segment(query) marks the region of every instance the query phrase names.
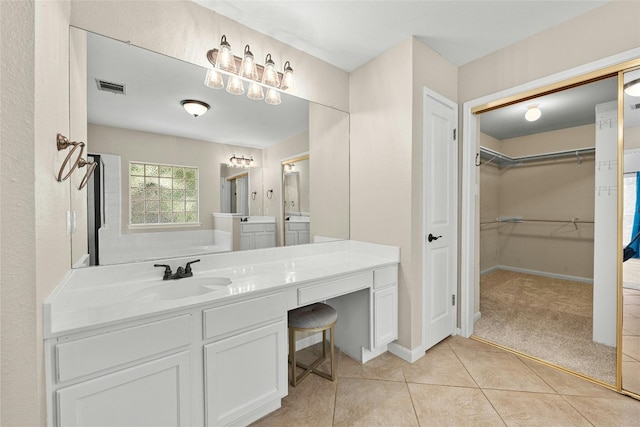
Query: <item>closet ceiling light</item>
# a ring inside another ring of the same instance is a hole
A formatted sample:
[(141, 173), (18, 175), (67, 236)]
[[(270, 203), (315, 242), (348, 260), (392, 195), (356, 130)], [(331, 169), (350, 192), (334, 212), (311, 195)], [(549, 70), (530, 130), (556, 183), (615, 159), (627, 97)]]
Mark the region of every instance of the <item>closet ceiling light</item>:
[(207, 103), (201, 101), (195, 100), (182, 100), (180, 103), (187, 112), (195, 117), (202, 115), (207, 112), (210, 107)]
[(640, 78), (631, 81), (625, 84), (624, 85), (624, 92), (628, 95), (635, 97), (640, 97)]
[(541, 110), (535, 105), (531, 106), (529, 106), (527, 111), (525, 114), (525, 119), (528, 121), (532, 122), (538, 120), (541, 116)]

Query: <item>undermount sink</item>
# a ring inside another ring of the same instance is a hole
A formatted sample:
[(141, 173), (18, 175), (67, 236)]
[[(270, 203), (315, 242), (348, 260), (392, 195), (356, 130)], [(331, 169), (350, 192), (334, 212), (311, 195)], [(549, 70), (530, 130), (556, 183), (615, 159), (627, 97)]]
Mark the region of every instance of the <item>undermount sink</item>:
[(231, 284), (231, 279), (224, 277), (210, 277), (208, 278), (188, 278), (164, 281), (160, 284), (142, 289), (136, 292), (137, 300), (142, 301), (169, 300), (187, 298), (206, 294), (220, 290)]

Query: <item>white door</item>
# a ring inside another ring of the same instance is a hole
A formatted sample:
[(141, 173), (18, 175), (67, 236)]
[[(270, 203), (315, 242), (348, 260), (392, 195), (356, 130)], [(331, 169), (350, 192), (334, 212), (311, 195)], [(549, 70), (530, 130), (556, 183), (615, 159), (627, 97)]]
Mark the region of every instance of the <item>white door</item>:
[(423, 313), (424, 322), (423, 341), (425, 350), (436, 344), (454, 332), (456, 319), (457, 261), (457, 173), (458, 166), (457, 151), (457, 104), (425, 88), (424, 93), (424, 116), (423, 177), (424, 181), (423, 208), (424, 217), (423, 270)]

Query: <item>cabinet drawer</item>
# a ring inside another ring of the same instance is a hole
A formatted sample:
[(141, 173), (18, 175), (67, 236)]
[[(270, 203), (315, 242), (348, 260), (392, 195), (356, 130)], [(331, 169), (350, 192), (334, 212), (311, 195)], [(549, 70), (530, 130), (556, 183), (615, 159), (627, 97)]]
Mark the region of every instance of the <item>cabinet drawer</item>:
[(288, 229), (291, 231), (304, 231), (308, 229), (308, 223), (298, 222), (292, 222), (288, 223)]
[(271, 232), (275, 232), (276, 228), (276, 227), (275, 223), (264, 224), (264, 231)]
[(304, 305), (318, 301), (328, 299), (363, 288), (370, 286), (372, 282), (372, 272), (364, 272), (347, 278), (344, 278), (298, 289), (298, 305)]
[(111, 332), (55, 345), (58, 383), (127, 363), (190, 344), (191, 330), (191, 314)]
[(270, 320), (282, 318), (286, 314), (284, 295), (281, 293), (253, 299), (205, 310), (203, 312), (203, 333), (205, 340), (235, 331), (244, 329), (254, 325), (261, 325)]
[(399, 267), (395, 266), (390, 267), (374, 271), (374, 289), (378, 289), (398, 282), (398, 268)]
[(256, 232), (260, 232), (264, 230), (264, 225), (262, 224), (242, 224), (241, 227), (241, 232), (245, 233)]

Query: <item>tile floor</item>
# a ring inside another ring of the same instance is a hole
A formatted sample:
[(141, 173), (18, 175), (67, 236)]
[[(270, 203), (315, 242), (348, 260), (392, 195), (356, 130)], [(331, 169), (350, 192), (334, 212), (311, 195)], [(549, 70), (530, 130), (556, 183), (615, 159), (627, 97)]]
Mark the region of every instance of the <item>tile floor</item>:
[[(477, 341), (455, 336), (448, 338), (427, 352), (424, 357), (412, 365), (387, 352), (363, 366), (342, 353), (337, 353), (337, 378), (334, 383), (312, 374), (296, 387), (289, 386), (289, 395), (283, 399), (281, 408), (256, 422), (254, 426), (498, 426), (640, 426), (640, 402), (579, 378)], [(318, 351), (317, 347), (302, 352)]]

